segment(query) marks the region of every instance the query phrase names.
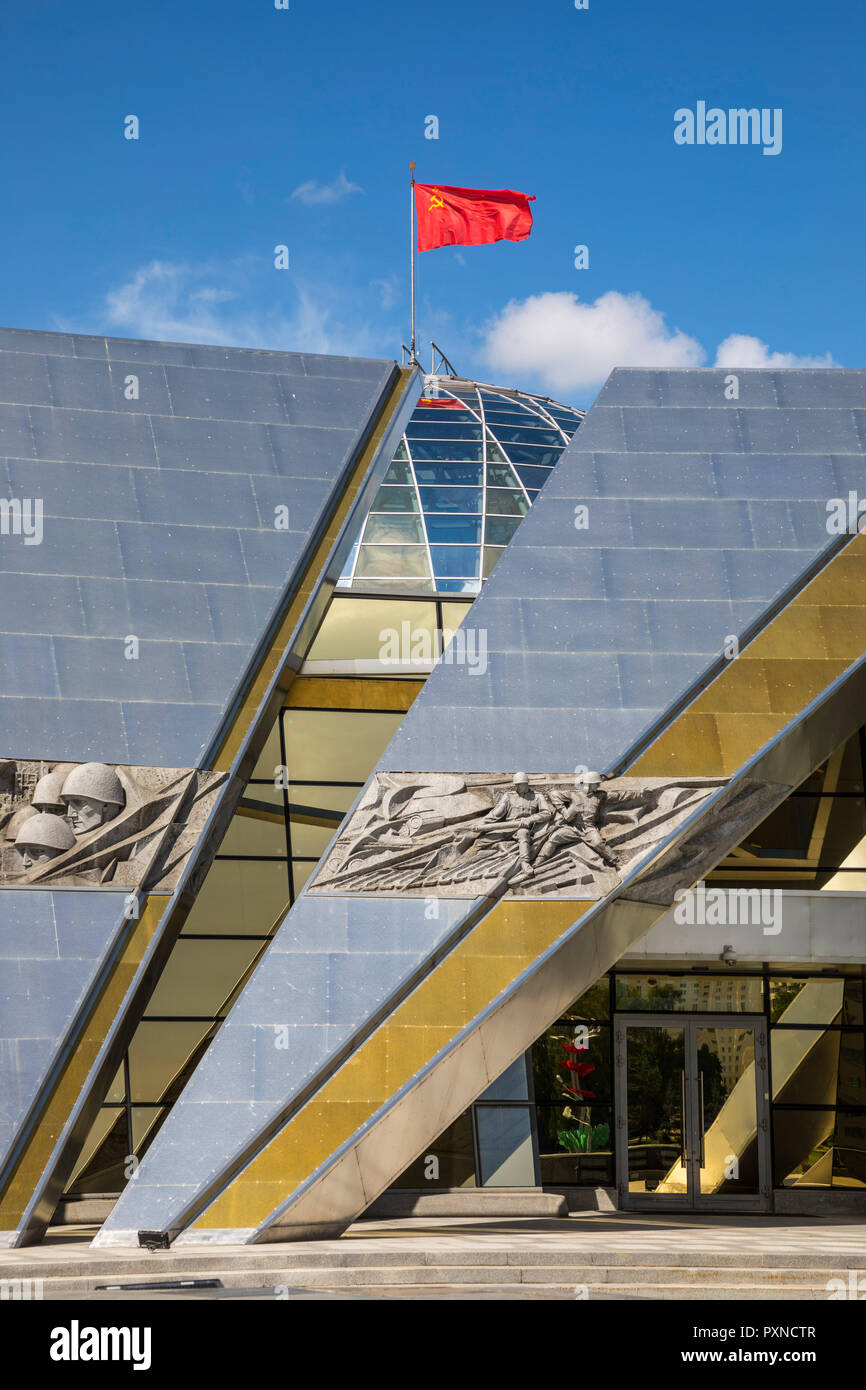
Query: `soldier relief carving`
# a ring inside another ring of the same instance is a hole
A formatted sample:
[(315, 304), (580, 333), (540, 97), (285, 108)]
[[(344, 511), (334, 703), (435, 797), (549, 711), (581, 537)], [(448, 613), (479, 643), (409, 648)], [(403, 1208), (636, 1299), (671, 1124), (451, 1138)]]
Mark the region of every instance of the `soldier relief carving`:
[(717, 779), (605, 778), (590, 771), (573, 776), (530, 776), (520, 771), (510, 778), (494, 775), (376, 774), (308, 890), (319, 893), (483, 895), (504, 882), (509, 896), (602, 898), (615, 888), (623, 873), (661, 842), (723, 781)]
[(141, 887), (147, 878), (149, 888), (170, 888), (175, 882), (207, 816), (223, 774), (176, 769), (113, 766), (98, 762), (76, 764), (0, 758), (0, 882), (9, 886), (82, 886)]

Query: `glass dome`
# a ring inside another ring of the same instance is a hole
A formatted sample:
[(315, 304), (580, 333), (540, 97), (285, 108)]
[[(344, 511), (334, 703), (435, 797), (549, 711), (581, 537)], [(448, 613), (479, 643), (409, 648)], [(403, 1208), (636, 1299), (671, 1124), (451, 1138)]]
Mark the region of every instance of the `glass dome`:
[(425, 376), (425, 389), (350, 554), (339, 583), (341, 590), (476, 594), (586, 414), (542, 397), (447, 376)]

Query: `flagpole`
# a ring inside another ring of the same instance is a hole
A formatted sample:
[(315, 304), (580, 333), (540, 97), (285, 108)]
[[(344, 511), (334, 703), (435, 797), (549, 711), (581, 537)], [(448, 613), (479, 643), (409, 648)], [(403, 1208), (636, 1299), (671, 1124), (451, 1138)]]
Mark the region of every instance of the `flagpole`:
[(414, 233), (415, 211), (415, 179), (414, 174), (415, 162), (414, 160), (410, 162), (411, 183), (410, 188), (410, 285), (411, 319), (410, 356), (413, 366), (416, 359), (416, 325), (415, 302), (415, 237)]

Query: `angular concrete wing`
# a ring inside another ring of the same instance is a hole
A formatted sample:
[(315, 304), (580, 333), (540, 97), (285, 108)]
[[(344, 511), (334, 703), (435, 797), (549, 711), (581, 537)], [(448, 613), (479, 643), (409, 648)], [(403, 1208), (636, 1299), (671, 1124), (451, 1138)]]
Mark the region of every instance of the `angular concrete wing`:
[[(604, 892), (574, 890), (572, 901), (517, 893), (512, 874), (538, 852), (531, 828), (508, 873), (443, 936), (431, 935), (425, 957), (391, 985), (366, 956), (362, 926), (377, 909), (386, 932), (417, 924), (425, 900), (418, 895), (341, 897), (340, 980), (357, 998), (351, 1019), (333, 1020), (324, 986), (308, 987), (318, 934), (339, 902), (310, 891), (295, 906), (97, 1241), (125, 1243), (138, 1228), (162, 1228), (189, 1240), (282, 1238), (341, 1230), (667, 908), (676, 889), (699, 879), (862, 721), (866, 635), (866, 547), (861, 539), (828, 526), (828, 503), (863, 485), (866, 474), (866, 372), (741, 371), (733, 399), (729, 373), (615, 371), (476, 603), (466, 623), (486, 636), (487, 669), (456, 663), (437, 666), (380, 762), (375, 777), (482, 774), (501, 781), (522, 767), (543, 801), (554, 779), (581, 769), (638, 779), (709, 779), (700, 803), (616, 874)], [(256, 1024), (320, 1025), (317, 1042), (280, 1070), (261, 1048)], [(404, 829), (396, 813), (373, 824), (378, 845)], [(256, 1109), (237, 1104), (244, 1088)]]
[[(0, 629), (0, 770), (95, 762), (99, 775), (112, 777), (109, 765), (145, 766), (150, 772), (220, 766), (221, 793), (238, 790), (224, 778), (245, 738), (289, 635), (328, 563), (339, 573), (335, 542), (346, 516), (390, 458), (390, 428), (415, 402), (414, 379), (393, 362), (0, 330), (0, 569), (4, 602)], [(161, 886), (152, 880), (129, 910), (126, 891), (106, 872), (92, 892), (0, 888), (0, 923), (10, 967), (0, 1011), (4, 1057), (0, 1107), (0, 1240), (12, 1239), (67, 1125), (131, 986), (145, 970), (178, 874)], [(193, 794), (164, 831), (189, 859), (225, 828), (219, 806), (204, 828), (187, 815)], [(0, 785), (0, 834), (13, 844), (22, 794)], [(188, 863), (182, 890), (188, 906), (198, 886)]]

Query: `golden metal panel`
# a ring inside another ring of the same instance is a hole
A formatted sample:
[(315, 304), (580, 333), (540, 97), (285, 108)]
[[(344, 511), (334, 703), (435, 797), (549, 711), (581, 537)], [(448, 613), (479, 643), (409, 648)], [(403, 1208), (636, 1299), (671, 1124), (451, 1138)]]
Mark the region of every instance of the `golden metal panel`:
[(809, 588), (809, 603), (822, 605), (826, 604), (834, 608), (840, 606), (861, 604), (866, 590), (866, 544), (863, 537), (855, 537), (842, 553), (815, 578)]
[[(866, 648), (866, 535), (857, 535), (787, 606), (660, 735), (628, 769), (630, 776), (730, 776), (841, 674)], [(763, 690), (768, 698), (767, 712), (761, 715)]]
[[(850, 604), (835, 607), (823, 606), (820, 611), (826, 639), (827, 654), (830, 659), (842, 659), (846, 665), (859, 658), (866, 648), (866, 606)], [(866, 595), (866, 580), (862, 594)]]
[[(850, 663), (844, 660), (802, 659), (793, 656), (787, 660), (770, 660), (762, 663), (765, 674), (773, 711), (790, 717), (797, 714), (839, 676)], [(777, 721), (779, 729), (787, 722), (788, 718)]]
[(744, 661), (770, 659), (787, 659), (798, 653), (807, 653), (811, 656), (821, 658), (827, 655), (821, 609), (811, 603), (795, 603), (788, 606), (768, 626), (758, 639), (744, 648), (739, 659)]
[(411, 680), (387, 678), (297, 676), (286, 694), (285, 707), (304, 707), (320, 709), (382, 710), (407, 711), (424, 684), (423, 680)]

